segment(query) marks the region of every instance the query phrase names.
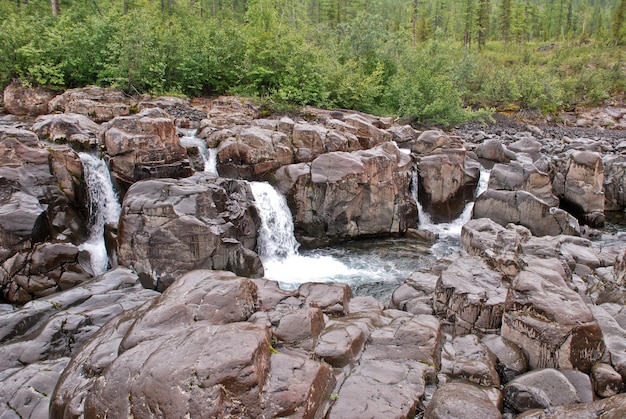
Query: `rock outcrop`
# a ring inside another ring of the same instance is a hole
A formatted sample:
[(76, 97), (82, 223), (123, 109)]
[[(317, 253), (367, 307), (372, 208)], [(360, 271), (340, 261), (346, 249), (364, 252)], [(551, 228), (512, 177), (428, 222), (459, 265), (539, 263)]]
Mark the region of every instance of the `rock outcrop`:
[(404, 232), (408, 227), (415, 227), (417, 208), (410, 194), (410, 187), (412, 166), (410, 156), (403, 153), (392, 143), (385, 143), (368, 150), (350, 153), (336, 152), (323, 154), (311, 162), (284, 166), (275, 173), (278, 190), (286, 196), (292, 210), (297, 234), (302, 238), (302, 242), (325, 243), (357, 237), (391, 234)]
[(103, 88), (94, 86), (84, 88), (70, 89), (50, 100), (48, 104), (48, 113), (61, 112), (79, 114), (86, 116), (98, 123), (108, 121), (116, 117), (129, 115), (131, 107), (129, 97), (119, 90), (110, 88)]
[(57, 95), (53, 91), (37, 87), (25, 87), (18, 81), (14, 81), (6, 87), (3, 93), (3, 103), (7, 111), (14, 115), (43, 115), (48, 113), (48, 103)]

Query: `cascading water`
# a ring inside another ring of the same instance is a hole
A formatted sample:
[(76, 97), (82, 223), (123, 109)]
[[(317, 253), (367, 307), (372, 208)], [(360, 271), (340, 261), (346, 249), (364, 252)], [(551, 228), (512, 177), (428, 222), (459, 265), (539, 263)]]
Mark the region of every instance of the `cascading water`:
[(109, 170), (104, 161), (90, 154), (82, 152), (79, 156), (84, 168), (88, 194), (89, 229), (90, 233), (88, 240), (79, 247), (90, 252), (90, 259), (93, 272), (97, 275), (104, 273), (108, 267), (108, 256), (105, 244), (104, 231), (106, 224), (117, 224), (121, 213), (121, 207), (111, 181)]
[(339, 247), (331, 247), (301, 252), (293, 233), (294, 229), (291, 213), (284, 197), (267, 183), (251, 182), (251, 187), (262, 223), (258, 239), (258, 252), (263, 262), (266, 278), (276, 280), (283, 289), (295, 289), (299, 285), (306, 282), (336, 282), (349, 284), (357, 295), (373, 295), (381, 299), (388, 298), (392, 290), (413, 272), (423, 266), (427, 257), (428, 250), (426, 245), (401, 239), (394, 240), (362, 241), (346, 243)]
[(181, 130), (183, 135), (180, 139), (181, 146), (190, 147), (197, 147), (199, 150), (204, 162), (205, 167), (204, 172), (218, 175), (217, 166), (217, 149), (213, 148), (208, 148), (205, 141), (197, 137), (196, 136), (197, 130)]

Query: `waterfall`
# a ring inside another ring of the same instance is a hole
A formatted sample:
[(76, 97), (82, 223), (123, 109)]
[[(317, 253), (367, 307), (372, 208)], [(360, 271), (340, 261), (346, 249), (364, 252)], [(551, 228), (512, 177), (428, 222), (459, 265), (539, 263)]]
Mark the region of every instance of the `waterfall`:
[(180, 139), (181, 146), (190, 147), (197, 147), (199, 150), (204, 162), (204, 172), (218, 175), (217, 166), (217, 149), (213, 148), (208, 148), (205, 141), (197, 137), (196, 136), (197, 130), (180, 130), (184, 134)]
[(294, 227), (291, 213), (284, 196), (280, 195), (270, 184), (262, 182), (251, 182), (250, 184), (256, 202), (256, 206), (261, 220), (261, 226), (258, 237), (258, 252), (262, 259), (267, 260), (282, 260), (288, 257), (296, 255), (299, 245), (294, 235)]
[(299, 244), (294, 235), (293, 219), (285, 198), (269, 184), (264, 182), (250, 182), (251, 187), (255, 202), (261, 221), (257, 242), (257, 251), (260, 256), (264, 266), (266, 278), (278, 281), (282, 289), (295, 289), (299, 285), (306, 282), (350, 282), (349, 276), (355, 276), (359, 271), (352, 269), (330, 256), (303, 256), (298, 252)]
[[(418, 206), (419, 222), (419, 228), (425, 230), (438, 234), (440, 238), (456, 238), (460, 237), (462, 226), (471, 220), (474, 203), (473, 201), (468, 203), (458, 218), (448, 223), (433, 223), (429, 214), (423, 208), (418, 199), (418, 187), (417, 170), (414, 170), (413, 179), (413, 196)], [(490, 175), (490, 171), (481, 166), (480, 171), (480, 176), (476, 193), (477, 197), (487, 189)]]
[(83, 250), (87, 250), (90, 254), (91, 265), (95, 276), (106, 272), (108, 265), (108, 257), (104, 237), (105, 224), (117, 224), (121, 213), (121, 207), (116, 193), (113, 188), (108, 168), (104, 161), (88, 153), (80, 152), (79, 156), (84, 168), (88, 197), (88, 210), (89, 216), (88, 225), (90, 234), (88, 240), (79, 247)]

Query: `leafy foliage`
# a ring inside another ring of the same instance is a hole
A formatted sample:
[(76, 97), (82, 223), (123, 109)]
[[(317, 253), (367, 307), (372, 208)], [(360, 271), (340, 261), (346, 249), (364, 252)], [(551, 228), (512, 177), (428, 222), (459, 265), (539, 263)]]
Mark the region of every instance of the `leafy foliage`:
[(132, 93), (203, 95), (234, 93), (255, 96), (278, 107), (310, 105), (353, 109), (402, 117), (420, 124), (453, 124), (483, 113), (479, 109), (513, 110), (523, 108), (551, 112), (564, 108), (601, 104), (604, 99), (623, 94), (626, 78), (623, 61), (624, 0), (564, 0), (559, 2), (510, 0), (420, 0), (236, 0), (228, 3), (215, 0), (166, 0), (159, 2), (144, 0), (63, 0), (60, 16), (52, 16), (48, 0), (30, 0), (26, 3), (17, 1), (0, 3), (0, 29), (4, 37), (0, 45), (0, 85), (4, 86), (17, 77), (25, 84), (64, 88), (94, 84), (117, 87)]

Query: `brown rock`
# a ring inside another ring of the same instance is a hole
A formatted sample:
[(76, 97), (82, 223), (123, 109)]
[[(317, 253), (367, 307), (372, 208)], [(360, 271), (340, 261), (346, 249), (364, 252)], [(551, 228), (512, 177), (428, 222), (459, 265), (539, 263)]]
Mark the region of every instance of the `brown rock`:
[(72, 89), (67, 90), (62, 94), (49, 101), (48, 106), (48, 112), (51, 113), (58, 111), (84, 115), (96, 122), (104, 122), (120, 116), (126, 116), (130, 114), (130, 98), (120, 90), (109, 88), (103, 88), (95, 86)]
[(56, 93), (48, 89), (29, 87), (25, 87), (18, 81), (14, 81), (6, 87), (4, 91), (4, 99), (3, 97), (4, 106), (9, 113), (16, 115), (42, 115), (48, 113), (48, 102), (55, 97)]
[(452, 382), (448, 383), (436, 390), (424, 414), (424, 419), (445, 419), (452, 418), (481, 419), (502, 418), (501, 413), (488, 396), (480, 387), (469, 383), (461, 382)]
[(614, 396), (620, 392), (622, 388), (622, 376), (614, 370), (611, 365), (603, 363), (597, 363), (592, 367), (590, 375), (595, 393), (601, 398), (605, 398)]

